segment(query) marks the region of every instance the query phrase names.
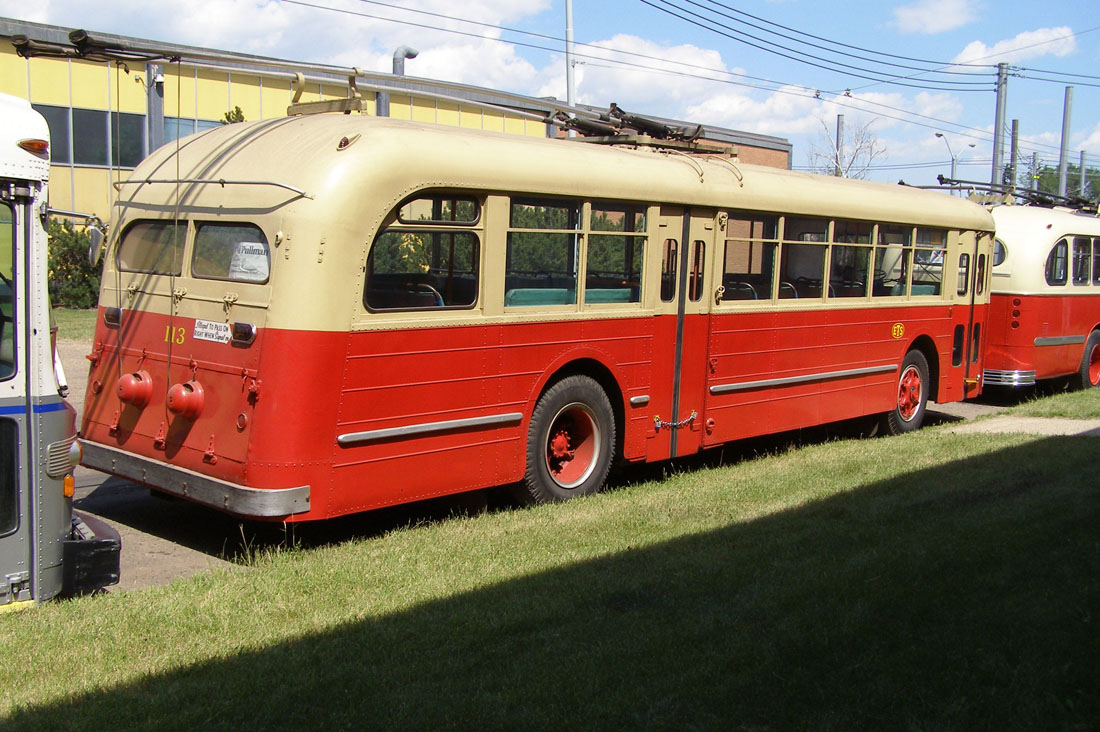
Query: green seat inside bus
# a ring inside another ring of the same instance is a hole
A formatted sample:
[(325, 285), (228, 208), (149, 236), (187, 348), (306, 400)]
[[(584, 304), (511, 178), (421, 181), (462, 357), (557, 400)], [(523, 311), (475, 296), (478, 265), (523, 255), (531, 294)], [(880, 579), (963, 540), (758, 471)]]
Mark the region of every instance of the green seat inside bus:
[(627, 303), (632, 302), (632, 291), (628, 288), (594, 288), (585, 290), (585, 302), (589, 304), (620, 303)]
[(507, 290), (505, 297), (505, 306), (512, 306), (565, 305), (576, 303), (576, 294), (574, 290), (562, 288), (516, 288)]

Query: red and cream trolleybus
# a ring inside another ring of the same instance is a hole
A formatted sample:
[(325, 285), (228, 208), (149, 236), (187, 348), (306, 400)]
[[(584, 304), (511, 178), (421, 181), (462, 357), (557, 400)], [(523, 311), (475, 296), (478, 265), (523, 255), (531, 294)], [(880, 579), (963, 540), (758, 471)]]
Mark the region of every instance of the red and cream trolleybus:
[(1066, 208), (1031, 205), (1001, 205), (991, 209), (997, 226), (984, 376), (986, 385), (1027, 386), (1044, 379), (1071, 376), (1084, 388), (1100, 385), (1100, 221), (1095, 214)]
[(597, 491), (613, 460), (659, 461), (750, 436), (877, 413), (895, 433), (919, 426), (928, 400), (957, 401), (978, 392), (993, 223), (986, 209), (942, 194), (739, 164), (727, 158), (645, 147), (530, 138), (352, 115), (324, 114), (227, 125), (152, 154), (121, 187), (106, 259), (82, 430), (85, 464), (239, 515), (293, 520), (316, 519), (489, 486), (514, 484), (539, 502)]

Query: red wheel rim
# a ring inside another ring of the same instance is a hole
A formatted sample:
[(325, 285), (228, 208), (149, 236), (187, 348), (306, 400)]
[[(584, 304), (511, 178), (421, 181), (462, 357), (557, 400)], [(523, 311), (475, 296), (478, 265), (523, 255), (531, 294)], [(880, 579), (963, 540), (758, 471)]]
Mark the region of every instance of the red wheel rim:
[(921, 375), (919, 370), (916, 366), (910, 365), (903, 372), (899, 381), (898, 408), (899, 415), (904, 421), (909, 422), (917, 415), (921, 404), (922, 390)]
[(1088, 373), (1089, 383), (1093, 386), (1100, 385), (1100, 344), (1094, 346), (1089, 356)]
[(546, 438), (546, 466), (551, 479), (560, 487), (570, 489), (579, 486), (591, 475), (600, 457), (600, 430), (594, 414), (588, 406), (580, 403), (572, 403), (562, 408), (553, 419)]

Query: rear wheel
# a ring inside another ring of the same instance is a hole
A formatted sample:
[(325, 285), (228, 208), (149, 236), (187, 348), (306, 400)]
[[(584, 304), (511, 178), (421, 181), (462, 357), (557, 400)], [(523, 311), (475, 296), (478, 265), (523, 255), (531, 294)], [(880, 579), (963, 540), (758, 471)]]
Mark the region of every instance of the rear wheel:
[(1100, 331), (1093, 331), (1086, 342), (1079, 372), (1079, 383), (1082, 389), (1100, 386)]
[(920, 351), (914, 350), (908, 353), (903, 361), (898, 383), (897, 400), (894, 408), (886, 414), (885, 425), (890, 434), (895, 435), (913, 431), (919, 428), (923, 420), (927, 402), (929, 382), (929, 368), (925, 356)]
[(609, 400), (600, 385), (589, 377), (577, 375), (564, 378), (549, 388), (537, 403), (529, 425), (525, 477), (526, 498), (537, 503), (554, 502), (599, 491), (609, 471), (615, 447), (615, 419)]

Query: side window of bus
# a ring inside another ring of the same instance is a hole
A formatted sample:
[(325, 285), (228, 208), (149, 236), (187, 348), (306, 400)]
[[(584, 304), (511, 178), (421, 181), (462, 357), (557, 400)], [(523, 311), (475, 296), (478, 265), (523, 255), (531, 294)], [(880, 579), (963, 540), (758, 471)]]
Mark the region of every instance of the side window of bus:
[(663, 242), (661, 280), (661, 301), (666, 302), (671, 302), (675, 299), (677, 287), (678, 239), (668, 238)]
[(984, 293), (987, 276), (986, 267), (986, 254), (983, 253), (978, 255), (977, 271), (975, 279), (978, 296)]
[(18, 482), (16, 456), (18, 444), (18, 429), (14, 420), (0, 418), (0, 536), (11, 533), (18, 528)]
[(507, 239), (505, 286), (505, 306), (571, 305), (577, 303), (578, 245), (580, 203), (576, 201), (513, 199), (511, 203), (510, 224)]
[(1051, 250), (1046, 261), (1045, 270), (1046, 281), (1048, 285), (1056, 286), (1065, 285), (1067, 281), (1067, 271), (1068, 241), (1063, 238), (1058, 241)]
[(185, 222), (153, 221), (140, 221), (134, 223), (123, 232), (116, 256), (117, 265), (120, 270), (130, 272), (161, 274), (179, 276), (182, 271), (183, 254), (187, 231)]
[(994, 243), (993, 262), (994, 267), (1000, 266), (1004, 262), (1007, 257), (1007, 249), (1004, 244), (1000, 239), (995, 239)]
[(778, 296), (782, 299), (797, 298), (819, 298), (823, 296), (823, 289), (828, 232), (828, 220), (789, 217), (785, 220), (780, 262), (780, 279)]
[(875, 249), (875, 258), (872, 276), (872, 294), (876, 297), (883, 296), (887, 297), (906, 296), (912, 257), (912, 227), (893, 225), (878, 225), (878, 238)]
[(778, 221), (777, 217), (737, 214), (729, 217), (727, 222), (722, 284), (723, 289), (722, 300), (771, 300), (772, 294)]
[(1100, 238), (1095, 238), (1092, 240), (1093, 246), (1093, 284), (1100, 284)]
[(940, 295), (942, 290), (947, 238), (947, 231), (938, 229), (917, 228), (910, 294), (914, 296), (923, 295)]
[(585, 287), (585, 304), (640, 302), (641, 275), (646, 237), (646, 210), (644, 206), (592, 204), (587, 251)]
[(368, 255), (365, 294), (365, 306), (372, 311), (397, 310), (414, 310), (473, 307), (478, 297), (479, 241), (475, 232), (440, 229), (386, 229), (377, 236)]
[(1073, 281), (1074, 285), (1086, 285), (1090, 283), (1091, 279), (1091, 274), (1090, 269), (1092, 256), (1091, 247), (1091, 239), (1084, 237), (1074, 237), (1073, 254)]
[(873, 224), (867, 222), (838, 220), (834, 222), (833, 242), (830, 259), (830, 273), (828, 291), (829, 297), (865, 297), (867, 293), (868, 271), (871, 252), (870, 248)]
[(250, 224), (201, 223), (197, 225), (191, 263), (191, 275), (197, 278), (224, 280), (247, 283), (266, 283), (269, 278), (270, 261), (268, 243), (264, 234), (257, 226)]
[(965, 252), (959, 255), (958, 279), (957, 284), (957, 294), (961, 296), (967, 294), (969, 287), (970, 263), (970, 254)]
[(10, 379), (15, 374), (15, 333), (14, 322), (15, 296), (13, 278), (14, 272), (15, 229), (14, 212), (9, 203), (0, 202), (0, 380)]

